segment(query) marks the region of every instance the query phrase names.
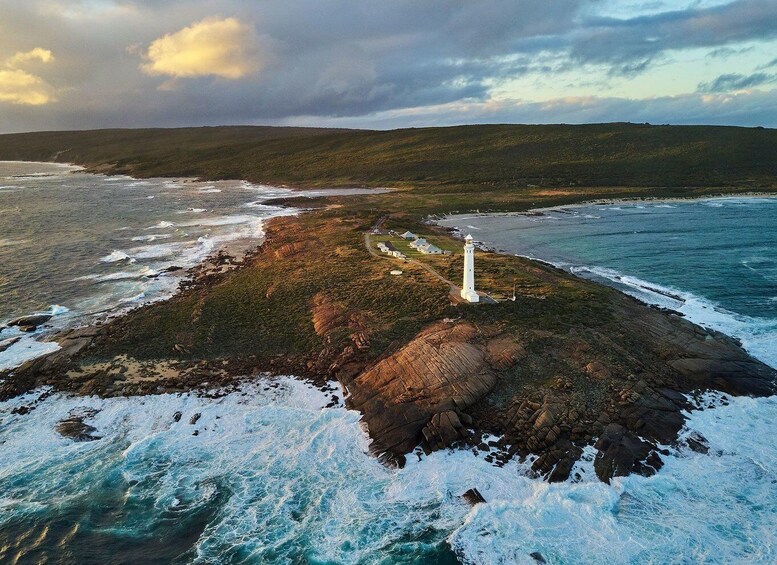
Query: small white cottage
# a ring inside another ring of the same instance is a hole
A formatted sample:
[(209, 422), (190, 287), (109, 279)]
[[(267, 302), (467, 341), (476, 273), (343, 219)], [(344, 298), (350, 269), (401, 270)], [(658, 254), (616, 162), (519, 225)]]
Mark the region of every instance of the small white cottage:
[(432, 254), (436, 255), (438, 254), (442, 254), (442, 249), (441, 249), (430, 243), (429, 243), (417, 248), (421, 253), (428, 254)]

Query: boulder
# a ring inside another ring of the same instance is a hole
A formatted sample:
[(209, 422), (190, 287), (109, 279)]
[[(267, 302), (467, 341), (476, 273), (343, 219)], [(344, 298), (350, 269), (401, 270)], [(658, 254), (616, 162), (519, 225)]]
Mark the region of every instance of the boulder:
[(592, 361), (585, 366), (585, 370), (587, 374), (596, 379), (605, 380), (603, 379), (608, 379), (611, 377), (611, 373), (609, 369), (602, 362), (598, 361)]
[(462, 498), (472, 506), (482, 503), (486, 503), (485, 499), (479, 491), (475, 488), (471, 488), (461, 495), (461, 499)]
[(434, 450), (446, 448), (451, 446), (460, 439), (466, 436), (466, 430), (455, 411), (449, 410), (434, 415), (423, 429), (422, 432), (424, 439), (430, 449)]
[(16, 337), (0, 340), (0, 353), (6, 351), (10, 347), (19, 341), (22, 337), (16, 336)]
[(55, 428), (58, 433), (62, 436), (77, 442), (83, 442), (99, 440), (101, 436), (95, 435), (96, 428), (88, 424), (86, 424), (84, 420), (92, 417), (97, 414), (97, 411), (89, 408), (74, 409), (67, 418), (58, 422)]
[(609, 484), (612, 477), (621, 476), (626, 476), (633, 472), (647, 476), (653, 475), (663, 464), (656, 451), (656, 446), (642, 439), (619, 424), (611, 423), (606, 428), (595, 445), (598, 452), (594, 461), (594, 468), (597, 475), (602, 481)]
[(35, 314), (37, 315), (24, 316), (11, 321), (6, 324), (10, 327), (31, 328), (36, 328), (51, 319), (52, 315), (50, 314)]

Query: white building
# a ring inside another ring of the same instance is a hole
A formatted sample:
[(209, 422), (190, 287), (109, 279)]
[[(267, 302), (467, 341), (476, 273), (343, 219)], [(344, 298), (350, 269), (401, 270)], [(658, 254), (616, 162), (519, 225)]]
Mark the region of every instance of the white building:
[(474, 303), (479, 302), (479, 296), (475, 290), (474, 281), (474, 247), (472, 235), (467, 235), (465, 239), (464, 254), (464, 268), (463, 283), (461, 291), (461, 297), (469, 302)]
[(428, 254), (442, 254), (443, 250), (430, 243), (417, 248), (421, 253)]
[(423, 238), (418, 238), (409, 244), (408, 244), (410, 248), (418, 249), (428, 244), (428, 242)]
[(417, 239), (417, 236), (411, 232), (409, 231), (404, 232), (401, 236), (399, 236), (407, 240), (413, 240)]

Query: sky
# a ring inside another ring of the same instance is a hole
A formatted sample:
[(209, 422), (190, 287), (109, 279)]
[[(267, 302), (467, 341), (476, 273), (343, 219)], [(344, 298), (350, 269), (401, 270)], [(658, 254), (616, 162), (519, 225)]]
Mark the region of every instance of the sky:
[(121, 127), (166, 127), (233, 124), (324, 126), (380, 129), (475, 123), (579, 123), (620, 121), (683, 124), (711, 124), (777, 127), (777, 0), (94, 0), (0, 0), (0, 132)]

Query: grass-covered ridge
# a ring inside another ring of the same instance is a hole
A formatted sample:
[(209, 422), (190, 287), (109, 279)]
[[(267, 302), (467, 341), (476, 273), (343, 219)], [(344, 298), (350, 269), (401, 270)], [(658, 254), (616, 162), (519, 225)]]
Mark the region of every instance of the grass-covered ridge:
[(97, 169), (143, 176), (195, 175), (210, 178), (242, 178), (253, 181), (309, 185), (394, 185), (479, 187), (483, 189), (530, 189), (536, 187), (718, 187), (751, 188), (777, 187), (777, 129), (701, 126), (661, 126), (615, 123), (583, 125), (486, 125), (380, 131), (258, 127), (225, 127), (57, 132), (0, 135), (0, 159), (51, 160), (76, 163)]

